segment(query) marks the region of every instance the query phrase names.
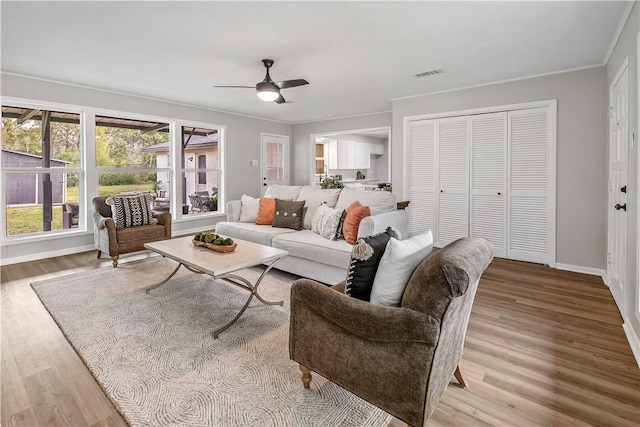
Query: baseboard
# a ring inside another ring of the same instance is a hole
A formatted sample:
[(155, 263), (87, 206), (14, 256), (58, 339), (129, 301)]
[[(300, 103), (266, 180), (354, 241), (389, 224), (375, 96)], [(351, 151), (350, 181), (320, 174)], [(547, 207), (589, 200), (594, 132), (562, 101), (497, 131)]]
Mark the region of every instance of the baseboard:
[(640, 336), (636, 330), (631, 326), (631, 322), (625, 320), (622, 326), (632, 350), (634, 356), (639, 367), (640, 367)]
[(586, 274), (598, 276), (602, 277), (604, 281), (606, 273), (604, 269), (599, 269), (588, 267), (577, 266), (568, 264), (556, 263), (555, 268), (561, 270), (569, 271)]
[(86, 245), (86, 246), (67, 248), (53, 251), (49, 251), (31, 254), (22, 256), (6, 258), (0, 259), (0, 266), (2, 266), (38, 260), (84, 252), (92, 250), (95, 250), (95, 245)]

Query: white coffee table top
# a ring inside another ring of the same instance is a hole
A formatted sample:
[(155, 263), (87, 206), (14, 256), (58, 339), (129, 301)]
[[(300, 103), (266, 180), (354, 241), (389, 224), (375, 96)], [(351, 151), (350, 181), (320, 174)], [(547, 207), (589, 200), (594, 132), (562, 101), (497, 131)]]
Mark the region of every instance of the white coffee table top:
[(179, 238), (148, 243), (144, 244), (146, 248), (188, 266), (216, 277), (241, 269), (267, 263), (288, 255), (288, 251), (275, 248), (239, 239), (233, 239), (237, 246), (234, 252), (226, 253), (219, 253), (203, 247), (197, 247), (192, 244), (193, 236), (186, 236)]

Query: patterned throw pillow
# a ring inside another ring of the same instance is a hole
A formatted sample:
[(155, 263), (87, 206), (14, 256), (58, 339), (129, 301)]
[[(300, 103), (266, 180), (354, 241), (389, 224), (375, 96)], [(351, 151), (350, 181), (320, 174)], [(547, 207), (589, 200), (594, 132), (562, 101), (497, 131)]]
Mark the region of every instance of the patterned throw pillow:
[(311, 231), (329, 240), (337, 240), (337, 229), (344, 210), (330, 208), (326, 203), (322, 203), (316, 210), (313, 217), (311, 225)]
[(135, 196), (114, 196), (106, 199), (105, 202), (109, 205), (111, 205), (112, 217), (118, 230), (127, 227), (153, 224), (153, 214), (151, 208), (152, 199), (150, 194), (142, 194)]
[(369, 301), (373, 284), (378, 268), (381, 259), (385, 251), (387, 244), (394, 233), (392, 228), (388, 227), (385, 232), (379, 234), (358, 239), (352, 250), (351, 260), (347, 275), (345, 290), (345, 294), (365, 301)]
[(287, 228), (298, 230), (302, 230), (303, 216), (303, 212), (305, 201), (289, 201), (276, 198), (275, 201), (275, 213), (272, 227)]

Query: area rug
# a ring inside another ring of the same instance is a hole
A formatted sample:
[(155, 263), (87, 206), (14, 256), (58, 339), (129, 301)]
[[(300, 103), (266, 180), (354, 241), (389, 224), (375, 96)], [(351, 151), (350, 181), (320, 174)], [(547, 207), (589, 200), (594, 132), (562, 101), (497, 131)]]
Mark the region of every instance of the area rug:
[[(176, 265), (174, 261), (158, 258), (85, 272), (31, 284), (34, 290), (86, 365), (130, 425), (139, 426), (383, 426), (389, 420), (387, 414), (318, 375), (314, 375), (310, 390), (303, 389), (298, 366), (288, 358), (289, 295), (291, 281), (296, 277), (272, 270), (260, 286), (260, 295), (269, 300), (285, 300), (284, 306), (266, 306), (254, 300), (237, 322), (214, 339), (211, 332), (232, 318), (246, 301), (247, 291), (205, 275), (196, 275), (183, 270), (163, 286), (146, 295), (142, 289), (166, 277)], [(238, 272), (254, 283), (261, 271), (259, 267)]]

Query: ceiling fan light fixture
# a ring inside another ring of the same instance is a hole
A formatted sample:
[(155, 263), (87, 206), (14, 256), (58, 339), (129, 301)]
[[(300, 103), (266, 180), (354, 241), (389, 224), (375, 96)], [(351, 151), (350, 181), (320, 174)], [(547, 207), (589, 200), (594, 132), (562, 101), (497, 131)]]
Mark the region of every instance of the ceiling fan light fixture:
[(278, 87), (274, 84), (269, 82), (260, 82), (256, 87), (257, 95), (262, 101), (268, 102), (275, 101), (280, 95), (280, 91)]

